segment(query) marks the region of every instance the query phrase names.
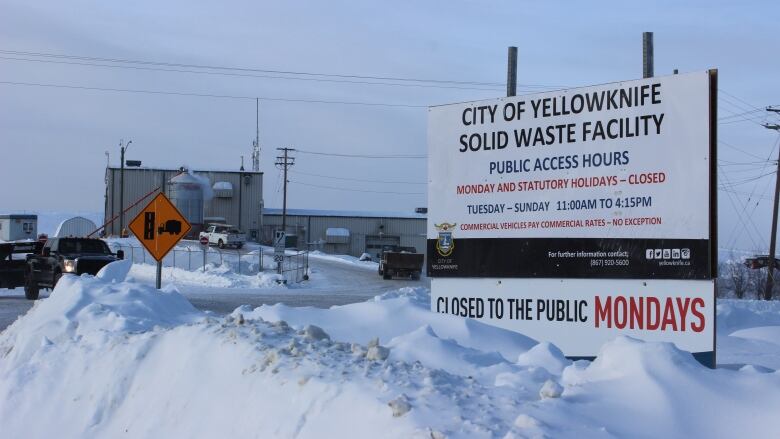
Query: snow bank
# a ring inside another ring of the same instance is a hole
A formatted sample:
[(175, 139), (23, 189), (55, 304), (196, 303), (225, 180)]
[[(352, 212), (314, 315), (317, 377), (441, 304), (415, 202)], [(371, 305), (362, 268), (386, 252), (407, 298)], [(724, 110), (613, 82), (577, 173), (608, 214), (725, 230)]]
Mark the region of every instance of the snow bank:
[(297, 331), (282, 321), (272, 323), (231, 316), (219, 319), (202, 315), (174, 290), (160, 292), (140, 284), (109, 282), (101, 278), (66, 276), (47, 300), (37, 302), (31, 311), (0, 335), (0, 424), (6, 437), (285, 437), (312, 438), (331, 437), (448, 438), (502, 437), (513, 428), (515, 392), (507, 388), (489, 389), (471, 379), (428, 368), (421, 364), (396, 361), (369, 352), (383, 352), (376, 343), (363, 347), (333, 341), (322, 331), (311, 327)]
[[(702, 366), (688, 353), (678, 350), (670, 343), (647, 343), (626, 337), (620, 337), (602, 347), (594, 363), (578, 362), (563, 371), (562, 382), (566, 388), (562, 400), (553, 404), (553, 410), (565, 410), (571, 415), (565, 421), (556, 416), (556, 422), (564, 425), (581, 423), (606, 425), (599, 436), (607, 437), (657, 438), (662, 437), (698, 437), (721, 438), (748, 437), (773, 437), (780, 425), (780, 420), (773, 412), (780, 407), (780, 373), (762, 374), (708, 369)], [(546, 422), (548, 415), (539, 414), (540, 419)]]
[(378, 263), (370, 260), (362, 260), (356, 257), (348, 255), (337, 255), (324, 253), (318, 250), (309, 252), (309, 257), (315, 259), (325, 260), (349, 264), (354, 266), (372, 270), (378, 270)]
[(747, 300), (725, 299), (719, 299), (717, 302), (717, 330), (719, 334), (729, 334), (740, 329), (758, 326), (780, 326), (780, 301)]
[(735, 300), (719, 300), (717, 307), (717, 333), (718, 364), (738, 370), (747, 364), (780, 371), (780, 350), (778, 346), (780, 342), (780, 301)]
[(126, 278), (133, 265), (132, 261), (128, 260), (118, 260), (110, 263), (100, 269), (96, 276), (96, 277), (104, 280), (108, 282), (123, 282)]
[(323, 309), (310, 307), (289, 307), (282, 304), (264, 305), (245, 315), (249, 318), (261, 318), (267, 320), (284, 320), (296, 327), (302, 327), (307, 324), (314, 324), (323, 328), (337, 340), (364, 344), (377, 336), (383, 343), (410, 333), (429, 325), (437, 338), (453, 339), (460, 345), (467, 348), (479, 349), (486, 352), (498, 352), (506, 359), (514, 359), (537, 343), (537, 342), (521, 334), (492, 326), (470, 319), (463, 319), (450, 315), (430, 313), (430, 292), (423, 288), (413, 288), (407, 287), (391, 293), (379, 296), (370, 301)]
[[(163, 267), (162, 272), (163, 283), (173, 282), (183, 287), (190, 285), (202, 286), (216, 288), (286, 288), (285, 284), (281, 284), (277, 281), (283, 277), (275, 273), (263, 272), (252, 274), (237, 274), (233, 266), (227, 262), (220, 265), (206, 264), (206, 270), (199, 269), (190, 271), (185, 269), (173, 267)], [(149, 264), (136, 264), (132, 265), (129, 275), (130, 279), (149, 283), (153, 283), (156, 278), (156, 266)]]
[[(220, 319), (197, 311), (173, 288), (160, 291), (132, 282), (122, 282), (123, 264), (109, 265), (101, 276), (64, 276), (49, 299), (37, 301), (30, 311), (0, 334), (0, 423), (3, 437), (236, 437), (507, 438), (533, 437), (598, 438), (774, 437), (780, 428), (780, 372), (751, 364), (738, 369), (709, 370), (669, 343), (647, 343), (623, 337), (606, 344), (594, 362), (565, 360), (555, 346), (473, 321), (429, 312), (430, 293), (422, 289), (405, 288), (367, 302), (322, 309), (277, 306), (243, 307)], [(740, 335), (763, 340), (775, 336), (774, 325), (738, 329)], [(742, 311), (761, 313), (748, 307)]]
[(36, 302), (29, 312), (6, 329), (0, 337), (0, 353), (5, 353), (5, 361), (12, 362), (29, 360), (42, 344), (80, 341), (84, 338), (93, 341), (105, 340), (111, 333), (124, 337), (127, 333), (140, 332), (190, 323), (203, 316), (186, 299), (173, 289), (161, 291), (133, 283), (115, 283), (111, 275), (121, 271), (122, 264), (108, 264), (113, 268), (103, 271), (106, 280), (86, 275), (79, 277), (68, 274), (62, 277), (48, 299)]

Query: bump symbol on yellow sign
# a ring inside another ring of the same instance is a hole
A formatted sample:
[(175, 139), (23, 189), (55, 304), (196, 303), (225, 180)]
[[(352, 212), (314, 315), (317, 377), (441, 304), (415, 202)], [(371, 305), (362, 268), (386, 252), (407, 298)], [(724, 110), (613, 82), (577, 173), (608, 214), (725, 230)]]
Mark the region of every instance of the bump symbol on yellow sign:
[(191, 225), (164, 194), (160, 192), (130, 223), (129, 228), (151, 255), (159, 262), (191, 229)]

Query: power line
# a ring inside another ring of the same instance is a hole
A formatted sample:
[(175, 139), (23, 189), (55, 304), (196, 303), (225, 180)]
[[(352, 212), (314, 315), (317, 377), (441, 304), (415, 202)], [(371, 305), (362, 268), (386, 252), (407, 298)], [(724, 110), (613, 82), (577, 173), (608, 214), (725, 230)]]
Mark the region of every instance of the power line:
[(319, 152), (303, 150), (297, 149), (296, 151), (300, 153), (306, 154), (335, 157), (352, 158), (384, 159), (423, 159), (427, 158), (427, 155), (378, 155), (356, 154), (333, 153), (331, 152)]
[(744, 195), (748, 197), (749, 202), (751, 198), (753, 199), (768, 200), (774, 199), (765, 195), (754, 195), (751, 193), (730, 189), (726, 187), (719, 187), (718, 190), (724, 192), (728, 192), (732, 194), (740, 195)]
[(759, 113), (763, 116), (764, 115), (763, 111), (765, 110), (761, 108), (756, 108), (752, 110), (734, 114), (727, 116), (720, 117), (718, 120), (720, 122), (724, 120), (730, 119), (743, 116), (754, 113)]
[[(730, 193), (726, 191), (727, 198), (732, 206), (732, 207), (737, 214), (738, 219), (742, 226), (745, 231), (747, 231), (749, 239), (750, 239), (756, 249), (760, 248), (756, 243), (750, 230), (747, 226), (746, 221), (743, 220), (743, 211), (739, 210), (735, 204)], [(732, 232), (732, 237), (726, 247), (730, 247), (737, 239), (734, 235), (734, 229)], [(728, 178), (726, 175), (725, 170), (721, 169), (724, 178), (728, 183)], [(748, 219), (755, 229), (755, 225), (756, 224), (752, 223), (752, 219), (748, 218)], [(758, 234), (760, 242), (760, 238), (761, 234), (759, 232)]]
[(362, 179), (343, 177), (330, 176), (318, 174), (302, 172), (300, 171), (290, 171), (291, 173), (324, 178), (340, 180), (348, 181), (363, 182), (371, 183), (394, 184), (419, 185), (426, 185), (426, 182), (393, 181), (381, 180)]
[(747, 155), (754, 158), (761, 160), (765, 160), (765, 158), (759, 156), (745, 150), (739, 148), (731, 144), (726, 142), (719, 139), (718, 143), (722, 144), (727, 147)]
[[(719, 185), (719, 187), (732, 187), (752, 182), (768, 176), (774, 175), (777, 172), (773, 171), (756, 176), (748, 177), (742, 180), (736, 181), (738, 182)], [(726, 171), (722, 169), (723, 173)]]
[(360, 189), (337, 187), (311, 184), (290, 180), (291, 183), (310, 187), (342, 191), (355, 192), (370, 193), (387, 194), (410, 195), (425, 195), (425, 192), (407, 192), (385, 191), (366, 190)]
[(754, 106), (746, 101), (724, 90), (725, 89), (718, 88), (718, 91), (736, 100), (741, 102), (746, 106), (749, 108), (754, 108)]
[(120, 69), (125, 69), (179, 73), (255, 78), (308, 81), (336, 83), (409, 87), (419, 87), (449, 89), (493, 91), (499, 90), (501, 87), (484, 88), (486, 87), (474, 87), (451, 85), (441, 85), (421, 83), (401, 83), (381, 82), (365, 80), (333, 79), (310, 77), (298, 77), (243, 73), (204, 71), (170, 68), (148, 67), (129, 65), (113, 65), (84, 62), (41, 59), (34, 59), (0, 56), (0, 59), (16, 61), (46, 63)]
[(239, 95), (226, 95), (202, 93), (178, 92), (155, 90), (112, 88), (70, 85), (66, 84), (38, 83), (11, 81), (0, 81), (0, 84), (22, 86), (71, 89), (110, 92), (114, 92), (182, 96), (212, 98), (229, 99), (254, 100), (288, 102), (328, 104), (348, 105), (371, 106), (397, 107), (406, 108), (428, 108), (428, 105), (419, 105), (388, 103), (349, 101), (344, 101), (290, 98), (270, 97)]
[[(94, 61), (127, 64), (134, 64), (173, 67), (217, 70), (250, 72), (322, 77), (379, 80), (387, 80), (403, 82), (418, 82), (442, 84), (473, 85), (503, 87), (503, 83), (471, 81), (463, 81), (382, 76), (375, 76), (351, 74), (338, 74), (284, 70), (278, 70), (240, 67), (164, 62), (118, 58), (109, 58), (52, 53), (20, 51), (0, 49), (0, 53), (14, 55), (42, 57), (88, 61)], [(527, 87), (536, 87), (553, 88), (556, 86), (549, 86), (528, 84)]]
[[(760, 203), (760, 199), (764, 197), (769, 185), (765, 185), (762, 193), (759, 197), (759, 201), (755, 203), (750, 213), (747, 213), (748, 205), (753, 198), (759, 183), (756, 181), (748, 196), (748, 198), (742, 206), (743, 208), (741, 214), (745, 214), (750, 221), (759, 236), (761, 237), (761, 233), (759, 233), (757, 228), (752, 220), (753, 215), (757, 209), (757, 208)], [(780, 144), (780, 136), (777, 142), (775, 142), (771, 151), (765, 160), (760, 172), (764, 172), (769, 161)], [(735, 244), (741, 233), (742, 232), (735, 234), (737, 230), (736, 224), (731, 233), (734, 242)], [(725, 173), (725, 169), (719, 164), (723, 173), (727, 183), (731, 183)], [(731, 189), (746, 182), (741, 183), (737, 183), (730, 186)], [(727, 192), (727, 196), (731, 197)], [(759, 241), (763, 240), (759, 237)]]

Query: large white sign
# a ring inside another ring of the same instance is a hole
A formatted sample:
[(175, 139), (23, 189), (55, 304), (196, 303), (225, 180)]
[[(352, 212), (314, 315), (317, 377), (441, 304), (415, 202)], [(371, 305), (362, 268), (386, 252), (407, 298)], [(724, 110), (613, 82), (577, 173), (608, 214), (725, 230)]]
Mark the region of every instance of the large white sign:
[(432, 107), (429, 112), (428, 276), (432, 277), (432, 311), (481, 320), (526, 334), (541, 341), (552, 341), (569, 357), (594, 357), (604, 342), (620, 334), (656, 341), (669, 341), (693, 353), (705, 364), (714, 365), (714, 232), (718, 229), (713, 211), (715, 143), (716, 71), (710, 71), (600, 85), (545, 93)]
[(430, 275), (457, 277), (546, 277), (707, 279), (712, 277), (712, 225), (711, 194), (714, 187), (711, 126), (712, 91), (711, 72), (698, 72), (529, 95), (433, 107), (429, 111), (429, 205), (427, 230)]
[(537, 340), (554, 342), (568, 357), (594, 357), (603, 343), (619, 335), (625, 335), (649, 341), (671, 341), (679, 348), (693, 353), (706, 363), (714, 362), (715, 301), (713, 281), (567, 279), (459, 279), (433, 278), (431, 304), (433, 312), (477, 319), (490, 324), (519, 332)]
[(438, 237), (437, 223), (455, 223), (454, 238), (543, 237), (709, 239), (709, 77), (707, 71), (530, 95), (432, 107), (429, 112), (429, 208), (428, 239)]

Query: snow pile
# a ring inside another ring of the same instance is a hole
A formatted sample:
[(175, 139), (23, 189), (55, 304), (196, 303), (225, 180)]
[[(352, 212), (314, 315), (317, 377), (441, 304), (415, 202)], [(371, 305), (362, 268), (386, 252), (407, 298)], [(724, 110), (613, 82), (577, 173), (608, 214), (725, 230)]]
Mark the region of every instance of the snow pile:
[(741, 300), (719, 300), (717, 307), (717, 332), (718, 363), (738, 370), (747, 364), (775, 370), (780, 369), (780, 302), (776, 301)]
[(343, 263), (371, 270), (378, 270), (378, 263), (370, 260), (365, 260), (365, 258), (359, 258), (348, 255), (337, 255), (324, 253), (318, 250), (309, 252), (309, 257), (315, 259), (325, 260)]
[[(492, 438), (553, 437), (557, 438), (770, 437), (780, 429), (780, 372), (754, 366), (711, 371), (669, 343), (648, 343), (621, 337), (605, 345), (594, 362), (566, 360), (555, 346), (474, 321), (428, 312), (430, 297), (426, 289), (406, 288), (360, 303), (323, 309), (282, 306), (242, 307), (220, 319), (197, 311), (174, 289), (160, 291), (132, 282), (122, 282), (127, 266), (122, 262), (108, 265), (99, 276), (64, 276), (49, 299), (36, 302), (31, 311), (0, 334), (0, 423), (3, 437), (285, 437)], [(31, 422), (30, 414), (46, 422)]]
[[(277, 281), (284, 276), (269, 272), (262, 272), (251, 274), (238, 274), (230, 263), (226, 262), (222, 264), (206, 264), (204, 272), (202, 269), (190, 270), (174, 267), (162, 267), (162, 279), (164, 283), (172, 282), (181, 286), (193, 285), (217, 288), (284, 288), (285, 286)], [(154, 284), (156, 277), (156, 266), (149, 264), (136, 264), (132, 265), (129, 275), (130, 279)]]
[(560, 417), (538, 413), (538, 418), (546, 423), (554, 422), (561, 426), (582, 423), (605, 426), (601, 432), (595, 429), (590, 435), (600, 437), (698, 437), (721, 438), (750, 437), (773, 437), (780, 425), (780, 420), (773, 412), (780, 407), (780, 373), (762, 374), (724, 370), (711, 370), (703, 367), (689, 354), (679, 350), (669, 343), (647, 343), (626, 337), (620, 337), (604, 346), (593, 363), (579, 362), (564, 370), (561, 382), (565, 387), (563, 397), (554, 404), (553, 410), (566, 410), (571, 416), (564, 420)]
[(406, 287), (392, 293), (379, 296), (370, 301), (325, 309), (309, 307), (291, 307), (281, 304), (265, 305), (243, 315), (249, 318), (260, 318), (271, 321), (284, 320), (295, 326), (313, 324), (321, 327), (337, 340), (354, 342), (365, 344), (376, 336), (383, 342), (412, 333), (426, 326), (430, 326), (432, 330), (428, 334), (433, 333), (436, 338), (453, 339), (461, 346), (489, 352), (497, 352), (507, 359), (513, 360), (537, 343), (526, 336), (469, 319), (463, 319), (448, 315), (431, 313), (429, 309), (430, 296), (426, 289)]
[[(420, 362), (408, 363), (387, 359), (388, 348), (374, 341), (364, 346), (332, 340), (325, 330), (309, 325), (296, 331), (283, 321), (272, 322), (246, 318), (239, 312), (219, 320), (197, 312), (177, 291), (160, 291), (129, 282), (119, 283), (88, 276), (63, 278), (48, 300), (37, 302), (31, 311), (0, 335), (0, 422), (7, 437), (217, 437), (234, 436), (271, 437), (421, 437), (501, 437), (511, 428), (505, 421), (513, 419), (517, 401), (514, 391), (493, 391), (472, 379), (425, 367)], [(47, 422), (30, 422), (29, 413)], [(409, 300), (399, 297), (387, 301)]]
[(720, 299), (717, 303), (717, 329), (719, 334), (728, 334), (740, 329), (758, 326), (775, 326), (780, 325), (780, 301), (748, 300)]
[(132, 261), (128, 260), (118, 260), (110, 263), (101, 268), (95, 276), (108, 282), (123, 282), (126, 278), (133, 265)]

